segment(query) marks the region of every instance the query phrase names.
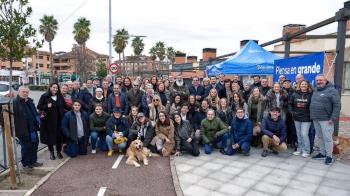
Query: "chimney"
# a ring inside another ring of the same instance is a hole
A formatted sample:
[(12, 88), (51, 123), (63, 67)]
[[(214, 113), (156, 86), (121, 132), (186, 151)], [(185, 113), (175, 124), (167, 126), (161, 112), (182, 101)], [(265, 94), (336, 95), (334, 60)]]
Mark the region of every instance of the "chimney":
[[(241, 40), (240, 43), (240, 48), (243, 48), (250, 40)], [(251, 40), (253, 41), (258, 44), (259, 40)]]
[(216, 48), (204, 48), (203, 51), (203, 61), (207, 61), (211, 59), (216, 58)]
[[(306, 28), (306, 25), (300, 24), (289, 24), (284, 26), (283, 25), (283, 29), (282, 36), (285, 36), (287, 34), (292, 34), (297, 32)], [(306, 38), (306, 33), (301, 35), (296, 38), (292, 39), (291, 43), (292, 42), (295, 42), (303, 40), (307, 39)]]
[(175, 63), (173, 64), (181, 64), (186, 63), (186, 53), (183, 53), (178, 51), (177, 53), (176, 51), (175, 58)]
[(197, 63), (197, 56), (187, 56), (187, 63)]

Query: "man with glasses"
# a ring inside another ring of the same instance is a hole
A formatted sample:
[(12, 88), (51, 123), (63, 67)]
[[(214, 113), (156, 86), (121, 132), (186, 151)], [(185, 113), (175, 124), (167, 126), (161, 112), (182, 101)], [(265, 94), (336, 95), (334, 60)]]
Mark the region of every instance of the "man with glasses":
[(236, 112), (236, 116), (232, 122), (231, 125), (230, 141), (230, 145), (227, 148), (227, 152), (226, 150), (227, 155), (233, 155), (237, 152), (242, 152), (243, 155), (248, 156), (249, 156), (250, 146), (251, 141), (253, 134), (253, 127), (252, 123), (249, 119), (249, 118), (245, 117), (245, 113), (243, 108), (238, 108)]
[(194, 95), (196, 99), (197, 102), (200, 102), (204, 99), (205, 91), (204, 87), (201, 85), (200, 84), (199, 77), (195, 76), (196, 77), (193, 77), (192, 81), (192, 85), (189, 89), (190, 95)]
[(133, 83), (133, 88), (127, 92), (127, 101), (130, 108), (133, 106), (136, 106), (139, 110), (140, 112), (141, 108), (141, 104), (142, 102), (143, 92), (138, 88), (140, 88), (140, 84), (138, 80), (135, 80)]
[(126, 97), (122, 92), (121, 94), (121, 87), (119, 84), (115, 84), (113, 88), (113, 94), (111, 94), (108, 98), (108, 104), (107, 109), (108, 107), (108, 113), (111, 114), (112, 114), (114, 108), (118, 107), (119, 108), (125, 113), (123, 113), (126, 117), (128, 114), (128, 103)]

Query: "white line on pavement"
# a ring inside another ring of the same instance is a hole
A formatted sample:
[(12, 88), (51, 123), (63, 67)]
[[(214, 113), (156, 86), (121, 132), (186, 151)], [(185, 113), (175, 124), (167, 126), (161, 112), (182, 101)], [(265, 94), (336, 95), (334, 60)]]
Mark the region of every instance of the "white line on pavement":
[(116, 161), (112, 167), (112, 169), (116, 169), (120, 163), (124, 155), (119, 155)]
[(96, 195), (99, 196), (103, 196), (107, 188), (108, 187), (101, 187), (99, 190), (98, 194)]

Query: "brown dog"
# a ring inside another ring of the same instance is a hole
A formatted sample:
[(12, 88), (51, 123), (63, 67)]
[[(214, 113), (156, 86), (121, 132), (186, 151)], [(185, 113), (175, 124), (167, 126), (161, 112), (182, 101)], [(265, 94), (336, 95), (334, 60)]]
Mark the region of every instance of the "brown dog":
[(126, 164), (130, 165), (134, 165), (136, 167), (140, 167), (139, 161), (140, 163), (141, 161), (145, 164), (143, 165), (148, 165), (148, 161), (147, 157), (152, 155), (150, 154), (152, 154), (147, 148), (143, 147), (143, 142), (140, 140), (134, 140), (130, 145), (128, 149), (127, 148), (127, 153), (128, 159), (126, 160)]
[(350, 150), (350, 138), (347, 138), (338, 136), (334, 136), (333, 139), (334, 143), (337, 147), (339, 151), (339, 158), (345, 158), (346, 153)]

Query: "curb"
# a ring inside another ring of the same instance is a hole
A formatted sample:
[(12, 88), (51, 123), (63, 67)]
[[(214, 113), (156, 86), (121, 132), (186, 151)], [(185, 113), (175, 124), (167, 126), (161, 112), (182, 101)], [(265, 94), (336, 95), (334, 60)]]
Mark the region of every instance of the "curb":
[(67, 158), (62, 162), (53, 170), (51, 171), (41, 179), (40, 179), (36, 185), (26, 192), (23, 196), (29, 196), (43, 184), (49, 179), (52, 174), (53, 174), (68, 161), (71, 159), (69, 157)]
[(174, 156), (171, 156), (170, 159), (170, 164), (171, 170), (173, 181), (174, 186), (175, 190), (177, 196), (184, 196), (183, 192), (181, 188), (177, 173), (175, 163)]

